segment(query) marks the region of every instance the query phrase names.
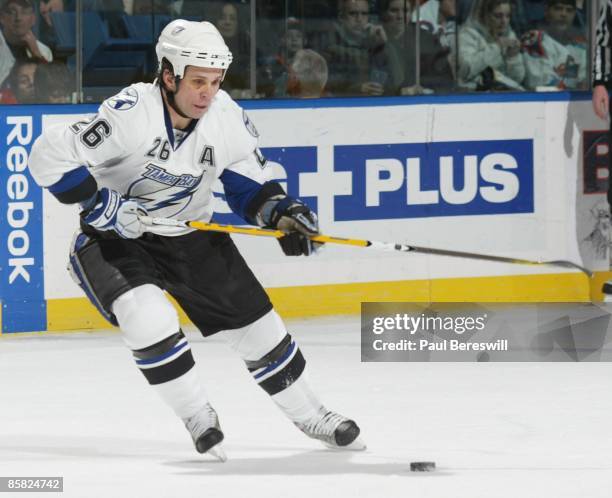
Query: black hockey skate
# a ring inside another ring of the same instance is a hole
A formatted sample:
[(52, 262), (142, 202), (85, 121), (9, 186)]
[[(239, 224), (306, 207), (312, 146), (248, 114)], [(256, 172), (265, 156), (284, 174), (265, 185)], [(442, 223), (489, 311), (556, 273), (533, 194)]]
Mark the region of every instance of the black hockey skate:
[(366, 445), (359, 437), (360, 433), (360, 429), (355, 422), (337, 413), (330, 411), (322, 406), (318, 413), (309, 420), (303, 423), (295, 423), (296, 426), (309, 437), (320, 440), (328, 447), (332, 449), (341, 450), (361, 451), (366, 449)]
[(224, 435), (220, 428), (217, 413), (208, 402), (202, 409), (193, 416), (184, 420), (185, 425), (191, 435), (197, 451), (202, 454), (207, 453), (224, 462), (228, 459), (220, 443), (224, 440)]

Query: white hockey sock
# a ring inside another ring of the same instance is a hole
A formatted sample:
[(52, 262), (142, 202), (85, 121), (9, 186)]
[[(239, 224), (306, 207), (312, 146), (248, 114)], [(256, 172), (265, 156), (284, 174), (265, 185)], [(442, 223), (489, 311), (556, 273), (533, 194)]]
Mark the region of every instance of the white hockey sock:
[(206, 392), (197, 374), (196, 368), (194, 367), (178, 378), (159, 384), (152, 386), (159, 394), (162, 398), (174, 411), (180, 418), (185, 419), (191, 417), (201, 409), (208, 401)]
[(288, 333), (281, 319), (276, 312), (273, 310), (248, 326), (224, 332), (223, 336), (228, 342), (231, 348), (237, 352), (246, 363), (249, 370), (260, 387), (268, 393), (272, 399), (293, 422), (302, 422), (307, 420), (317, 413), (322, 405), (310, 388), (304, 371), (305, 361), (297, 345)]
[(147, 380), (180, 418), (187, 418), (192, 416), (207, 403), (207, 395), (197, 374), (193, 358), (188, 340), (181, 331), (177, 313), (160, 288), (151, 284), (145, 284), (123, 293), (113, 304), (113, 312), (117, 318), (126, 344), (132, 351), (136, 364)]
[(311, 390), (303, 374), (298, 379), (285, 389), (273, 395), (272, 398), (282, 411), (294, 422), (305, 422), (314, 416), (320, 409), (322, 405), (318, 398)]

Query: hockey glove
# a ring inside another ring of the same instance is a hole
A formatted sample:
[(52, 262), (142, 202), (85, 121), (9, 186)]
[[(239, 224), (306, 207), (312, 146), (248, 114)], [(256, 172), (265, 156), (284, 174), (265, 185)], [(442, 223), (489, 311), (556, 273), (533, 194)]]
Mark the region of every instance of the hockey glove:
[(284, 253), (289, 256), (310, 255), (315, 252), (320, 245), (312, 242), (307, 235), (315, 235), (319, 233), (318, 220), (316, 214), (301, 201), (287, 196), (281, 199), (276, 203), (271, 212), (269, 221), (269, 225), (288, 234), (278, 239)]
[(128, 239), (134, 239), (139, 237), (144, 233), (145, 228), (138, 218), (139, 215), (146, 215), (147, 211), (135, 201), (123, 198), (119, 192), (104, 187), (98, 191), (96, 199), (92, 206), (81, 213), (84, 222), (101, 231), (114, 230), (120, 237)]

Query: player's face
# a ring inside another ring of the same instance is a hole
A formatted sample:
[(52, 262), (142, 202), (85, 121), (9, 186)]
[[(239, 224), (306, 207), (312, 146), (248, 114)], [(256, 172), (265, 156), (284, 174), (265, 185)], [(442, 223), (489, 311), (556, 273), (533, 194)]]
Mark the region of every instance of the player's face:
[(205, 68), (201, 68), (189, 65), (186, 69), (178, 91), (175, 95), (175, 101), (182, 112), (193, 119), (199, 119), (204, 115), (220, 87), (223, 71), (222, 69)]
[(546, 8), (545, 15), (547, 22), (554, 27), (558, 29), (564, 30), (569, 28), (573, 22), (576, 14), (576, 10), (574, 6), (562, 3), (557, 3)]

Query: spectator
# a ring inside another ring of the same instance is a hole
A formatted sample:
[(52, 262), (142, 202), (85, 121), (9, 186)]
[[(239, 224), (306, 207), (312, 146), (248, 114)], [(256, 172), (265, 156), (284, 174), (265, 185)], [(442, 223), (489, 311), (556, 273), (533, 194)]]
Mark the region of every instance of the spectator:
[(287, 95), (287, 85), (290, 66), (297, 52), (304, 48), (304, 36), (302, 30), (302, 26), (299, 20), (293, 17), (289, 17), (285, 24), (285, 29), (277, 45), (276, 53), (266, 57), (262, 57), (260, 68), (258, 75), (258, 89), (263, 95), (281, 97)]
[(31, 60), (39, 62), (51, 62), (53, 59), (52, 53), (48, 46), (39, 41), (34, 34), (32, 30), (36, 22), (36, 14), (31, 0), (4, 0), (0, 8), (0, 24), (3, 35), (12, 54), (16, 60)]
[(584, 46), (586, 42), (586, 35), (584, 26), (579, 25), (576, 21), (578, 12), (576, 0), (545, 0), (544, 19), (534, 26), (537, 29), (543, 30), (562, 44), (573, 44), (578, 43)]
[(511, 0), (475, 0), (472, 11), (468, 20), (461, 28), (459, 32), (458, 61), (458, 77), (459, 85), (467, 89), (480, 90), (508, 90), (524, 90), (521, 84), (525, 76), (525, 65), (520, 43), (510, 25), (512, 10)]
[(215, 4), (211, 12), (211, 22), (216, 26), (226, 43), (233, 56), (233, 68), (226, 75), (223, 82), (223, 89), (229, 93), (234, 98), (242, 98), (250, 96), (250, 34), (242, 10), (243, 5), (226, 2)]
[(72, 96), (75, 89), (75, 78), (66, 65), (59, 63), (53, 63), (49, 64), (39, 64), (34, 75), (34, 95), (36, 103), (46, 103), (55, 104), (70, 103), (72, 100)]
[(389, 76), (389, 57), (386, 47), (386, 35), (382, 26), (371, 24), (369, 20), (369, 8), (367, 0), (341, 0), (338, 21), (334, 26), (328, 41), (324, 43), (320, 50), (326, 59), (329, 69), (329, 77), (328, 90), (334, 95), (345, 96), (364, 95), (377, 96), (390, 92), (391, 84)]
[[(544, 20), (545, 16), (546, 4), (546, 0), (521, 0), (519, 1), (525, 5), (526, 17), (529, 22), (529, 29), (537, 28)], [(573, 23), (574, 27), (584, 32), (586, 29), (586, 2), (583, 0), (576, 0), (576, 11)]]
[[(510, 23), (513, 30), (519, 35), (529, 30), (533, 23), (535, 18), (542, 17), (539, 13), (541, 9), (543, 13), (542, 4), (543, 0), (512, 0), (513, 9)], [(456, 22), (461, 25), (467, 20), (471, 11), (474, 0), (456, 0), (457, 12)]]
[(419, 30), (420, 46), (420, 86), (416, 81), (416, 48), (415, 41), (417, 28), (415, 23), (410, 22), (412, 5), (411, 0), (384, 0), (381, 4), (381, 17), (388, 41), (387, 46), (389, 56), (391, 72), (391, 80), (395, 94), (410, 95), (450, 90), (453, 85), (453, 74), (449, 61), (450, 49), (442, 46), (438, 38), (428, 30)]
[(325, 59), (319, 54), (313, 50), (309, 49), (298, 50), (295, 55), (291, 64), (287, 85), (287, 92), (290, 96), (300, 98), (319, 98), (323, 96), (328, 77), (328, 68)]
[(30, 104), (35, 102), (34, 85), (34, 78), (37, 67), (39, 64), (33, 61), (23, 60), (18, 60), (13, 67), (11, 73), (8, 78), (8, 88), (12, 94), (17, 104)]
[[(510, 22), (511, 27), (519, 37), (534, 27), (535, 23), (539, 22), (543, 19), (544, 11), (544, 0), (512, 0), (512, 14)], [(463, 22), (461, 16), (465, 14), (467, 2), (471, 4), (472, 0), (458, 0), (458, 7), (459, 13), (458, 18), (458, 22)]]
[(577, 89), (586, 87), (587, 61), (586, 37), (573, 25), (576, 14), (576, 0), (546, 0), (545, 18), (538, 28), (527, 33), (523, 39), (527, 72), (526, 85), (533, 90), (539, 86), (551, 86), (561, 89)]
[(292, 59), (298, 51), (304, 48), (304, 37), (301, 28), (300, 22), (294, 18), (289, 18), (287, 21), (287, 28), (282, 40), (282, 48), (284, 51), (284, 58), (288, 60)]
[[(529, 29), (529, 24), (532, 20), (530, 6), (535, 4), (536, 8), (545, 0), (512, 0), (512, 17), (510, 20), (510, 25), (516, 34), (522, 34)], [(474, 0), (456, 0), (455, 4), (456, 4), (457, 15), (454, 21), (459, 25), (465, 23), (468, 19), (474, 3)]]

